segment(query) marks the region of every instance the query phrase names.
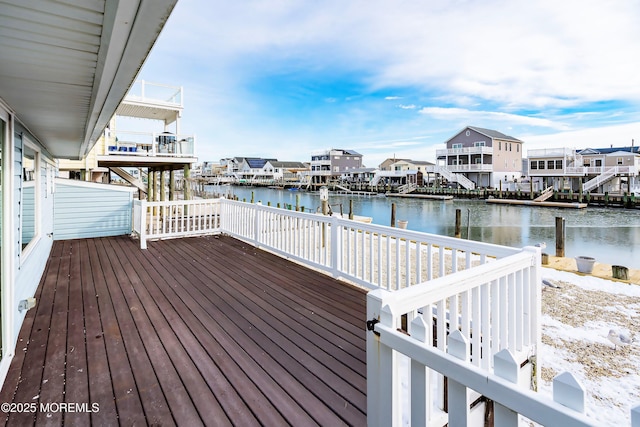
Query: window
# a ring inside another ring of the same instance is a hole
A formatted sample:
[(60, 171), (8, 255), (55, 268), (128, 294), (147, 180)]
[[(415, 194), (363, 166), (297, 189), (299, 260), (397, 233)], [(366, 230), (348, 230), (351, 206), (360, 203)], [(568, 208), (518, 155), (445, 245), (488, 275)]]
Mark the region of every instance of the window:
[(500, 140), (498, 143), (498, 150), (501, 150), (502, 149), (502, 145)]
[(517, 152), (519, 152), (519, 150), (520, 144), (516, 144)]
[(555, 160), (555, 169), (559, 169), (559, 170), (563, 169), (563, 164), (562, 166), (563, 161), (561, 160)]
[(583, 160), (583, 166), (586, 167), (590, 167), (591, 165), (591, 159), (587, 159), (589, 158)]
[(621, 157), (617, 157), (616, 162), (617, 165), (623, 165), (624, 163), (623, 158)]
[(548, 160), (547, 163), (547, 169), (554, 169), (555, 164), (554, 160)]
[(512, 151), (512, 143), (509, 143), (509, 151)]
[(530, 164), (530, 169), (533, 170), (537, 170), (537, 168), (538, 162), (536, 161), (531, 161)]
[(35, 242), (39, 236), (40, 229), (39, 206), (39, 185), (41, 178), (39, 153), (33, 145), (21, 135), (16, 134), (16, 141), (22, 140), (22, 167), (21, 200), (20, 229), (22, 248), (25, 252), (31, 248), (30, 243)]
[(601, 167), (602, 165), (602, 160), (600, 159), (596, 159), (595, 162), (595, 167)]
[(485, 141), (476, 141), (478, 142), (474, 142), (474, 147), (483, 147), (487, 144), (486, 143)]
[(543, 170), (544, 168), (545, 162), (543, 160), (539, 160), (541, 161), (538, 161), (538, 169)]
[(452, 148), (455, 149), (461, 149), (462, 147), (462, 143), (454, 143), (456, 144), (452, 144)]

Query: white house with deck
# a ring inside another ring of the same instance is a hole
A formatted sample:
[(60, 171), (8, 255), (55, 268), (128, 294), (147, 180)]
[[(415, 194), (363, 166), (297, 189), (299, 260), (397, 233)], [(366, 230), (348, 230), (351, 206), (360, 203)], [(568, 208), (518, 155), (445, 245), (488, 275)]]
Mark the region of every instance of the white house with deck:
[(556, 148), (529, 150), (527, 154), (529, 176), (543, 188), (553, 187), (557, 191), (570, 190), (576, 192), (616, 193), (621, 194), (640, 191), (640, 154), (639, 147), (632, 145), (625, 147), (589, 148), (582, 149), (566, 148)]

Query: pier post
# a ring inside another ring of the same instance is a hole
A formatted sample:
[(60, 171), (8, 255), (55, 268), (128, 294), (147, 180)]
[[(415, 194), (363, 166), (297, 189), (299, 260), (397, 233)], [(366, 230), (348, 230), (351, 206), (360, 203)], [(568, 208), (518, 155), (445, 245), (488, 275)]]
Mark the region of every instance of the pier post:
[(190, 169), (190, 165), (185, 165), (184, 168), (184, 200), (190, 200), (192, 199), (191, 194), (191, 188), (189, 184), (190, 174), (191, 173)]
[(175, 170), (172, 169), (170, 172), (169, 181), (169, 199), (172, 201), (176, 200), (175, 185)]
[(455, 237), (457, 238), (461, 238), (461, 209), (456, 209), (455, 218)]
[(583, 183), (581, 179), (579, 181), (579, 191), (578, 202), (581, 203), (582, 203), (583, 199)]
[(556, 228), (555, 230), (556, 234), (555, 236), (556, 240), (556, 257), (565, 257), (565, 239), (566, 235), (565, 230), (565, 219), (562, 217), (556, 217), (555, 220), (556, 220), (555, 224)]
[(164, 170), (160, 170), (160, 200), (162, 201), (166, 201), (167, 199), (165, 183), (166, 175)]
[(352, 220), (353, 220), (354, 217), (353, 212), (353, 201), (351, 198), (349, 201), (349, 219)]
[(295, 211), (298, 212), (299, 212), (300, 208), (300, 195), (297, 194), (296, 196), (296, 200)]
[(395, 227), (396, 219), (396, 207), (395, 203), (392, 203), (391, 206), (391, 218), (390, 225), (391, 227)]
[(530, 178), (529, 180), (530, 190), (530, 199), (532, 200), (534, 199), (533, 184), (533, 179)]

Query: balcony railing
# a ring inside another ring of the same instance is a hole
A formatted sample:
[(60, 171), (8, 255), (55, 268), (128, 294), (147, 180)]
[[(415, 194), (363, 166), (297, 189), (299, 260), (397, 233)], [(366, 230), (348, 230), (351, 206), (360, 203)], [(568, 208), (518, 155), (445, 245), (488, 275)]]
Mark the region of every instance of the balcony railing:
[(139, 80), (132, 85), (129, 92), (125, 97), (125, 101), (132, 101), (156, 104), (157, 103), (165, 104), (168, 106), (183, 107), (183, 89), (179, 86), (173, 86), (147, 82), (143, 80)]
[(167, 133), (157, 133), (116, 131), (116, 138), (107, 144), (107, 155), (147, 156), (160, 157), (194, 157), (195, 153), (195, 137), (192, 135), (178, 135)]
[(441, 157), (461, 155), (470, 155), (485, 154), (489, 155), (493, 154), (493, 147), (483, 146), (476, 147), (468, 147), (445, 149), (440, 149), (436, 150), (436, 156)]
[(473, 163), (471, 164), (449, 165), (445, 166), (449, 171), (454, 172), (473, 172), (484, 171), (489, 172), (493, 171), (493, 164), (479, 164)]

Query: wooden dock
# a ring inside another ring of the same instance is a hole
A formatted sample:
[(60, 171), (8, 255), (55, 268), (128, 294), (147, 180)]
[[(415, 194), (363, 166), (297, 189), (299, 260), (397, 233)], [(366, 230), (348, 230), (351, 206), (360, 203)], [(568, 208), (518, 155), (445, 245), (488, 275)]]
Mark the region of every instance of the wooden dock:
[(489, 198), (485, 200), (488, 203), (500, 204), (521, 205), (543, 207), (573, 208), (578, 209), (586, 208), (588, 205), (587, 203), (567, 202), (541, 201), (537, 202), (533, 200), (501, 199)]
[(384, 195), (388, 197), (407, 198), (421, 199), (442, 200), (452, 200), (454, 197), (451, 195), (441, 195), (421, 194), (417, 194), (409, 193), (405, 194), (397, 193), (387, 193)]
[[(151, 242), (147, 251), (138, 249), (138, 241), (124, 236), (108, 238), (56, 241), (36, 295), (37, 305), (27, 313), (8, 375), (0, 394), (0, 402), (37, 404), (37, 410), (9, 413), (4, 422), (8, 425), (258, 425), (366, 425), (365, 291), (228, 237), (190, 238)], [(79, 411), (55, 411), (56, 404), (73, 404)], [(48, 403), (50, 412), (41, 411)]]

